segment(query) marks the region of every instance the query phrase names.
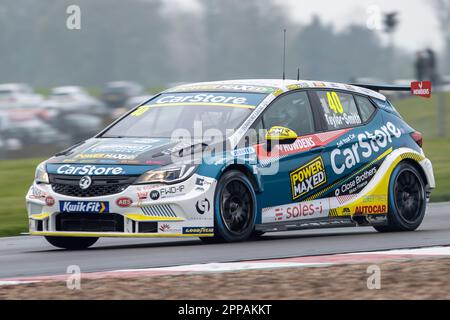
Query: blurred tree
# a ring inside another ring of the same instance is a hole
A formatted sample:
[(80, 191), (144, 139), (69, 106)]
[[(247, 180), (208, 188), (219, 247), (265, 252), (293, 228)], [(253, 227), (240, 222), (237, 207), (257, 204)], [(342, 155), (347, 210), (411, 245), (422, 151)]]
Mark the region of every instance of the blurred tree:
[(239, 78), (246, 78), (250, 77), (257, 78), (282, 78), (282, 53), (283, 37), (282, 30), (289, 22), (284, 12), (270, 0), (247, 1), (235, 0), (201, 0), (204, 7), (204, 23), (205, 49), (207, 53), (206, 74), (208, 79)]
[[(294, 40), (293, 47), (297, 57), (296, 64), (301, 66), (301, 78), (325, 79), (339, 81), (348, 81), (353, 78), (358, 77), (367, 77), (381, 79), (386, 79), (389, 74), (389, 48), (384, 46), (376, 33), (362, 26), (353, 25), (338, 33), (332, 25), (327, 25), (322, 23), (319, 17), (315, 16), (309, 25), (305, 26), (299, 30)], [(409, 74), (404, 74), (404, 69), (401, 64), (407, 64), (409, 60), (404, 53), (397, 51), (397, 61), (402, 61), (398, 67), (399, 73), (395, 77), (410, 76)]]
[[(318, 17), (305, 26), (289, 21), (288, 12), (271, 0), (199, 0), (203, 10), (193, 13), (188, 11), (182, 12), (175, 6), (167, 7), (165, 0), (133, 0), (121, 1), (99, 0), (1, 0), (0, 8), (0, 82), (27, 82), (40, 87), (74, 84), (98, 87), (111, 80), (135, 80), (146, 86), (163, 86), (171, 82), (213, 80), (231, 78), (282, 78), (283, 29), (287, 27), (287, 78), (295, 78), (299, 66), (301, 70), (300, 78), (309, 78), (347, 81), (351, 76), (385, 78), (389, 68), (387, 51), (376, 34), (362, 26), (351, 26), (339, 32), (331, 25), (323, 24)], [(66, 7), (73, 4), (81, 7), (81, 30), (67, 30), (66, 25)], [(411, 59), (397, 49), (398, 61), (396, 77), (412, 77)]]
[[(0, 51), (1, 81), (24, 81), (40, 86), (47, 86), (67, 84), (82, 84), (88, 86), (101, 86), (107, 81), (122, 79), (138, 81), (148, 86), (157, 85), (169, 80), (168, 67), (170, 62), (166, 58), (168, 49), (165, 38), (166, 22), (160, 14), (161, 0), (130, 0), (126, 1), (90, 0), (47, 0), (47, 5), (42, 5), (42, 2), (31, 0), (2, 0), (0, 7)], [(81, 30), (70, 30), (66, 28), (66, 7), (73, 4), (81, 7)]]
[(448, 74), (450, 74), (450, 0), (432, 0), (432, 4), (436, 12), (437, 17), (443, 34), (445, 45), (445, 50), (443, 62), (444, 62), (443, 69)]

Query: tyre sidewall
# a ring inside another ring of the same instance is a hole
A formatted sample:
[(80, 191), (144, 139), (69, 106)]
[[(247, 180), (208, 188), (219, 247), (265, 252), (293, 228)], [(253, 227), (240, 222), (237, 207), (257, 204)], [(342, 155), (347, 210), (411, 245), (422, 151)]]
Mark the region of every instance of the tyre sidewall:
[[(426, 200), (425, 187), (423, 179), (418, 170), (411, 165), (404, 163), (400, 163), (394, 170), (391, 176), (389, 184), (389, 209), (388, 218), (389, 224), (394, 226), (401, 230), (410, 231), (414, 230), (418, 228), (422, 222), (425, 214), (426, 206)], [(421, 185), (420, 189), (422, 194), (422, 204), (420, 210), (421, 211), (419, 216), (414, 222), (410, 222), (406, 220), (402, 217), (397, 208), (395, 200), (395, 184), (398, 176), (405, 171), (411, 171), (415, 174)]]
[[(227, 242), (233, 242), (244, 241), (248, 239), (252, 235), (256, 221), (257, 205), (256, 199), (256, 195), (252, 184), (250, 180), (240, 171), (233, 170), (225, 173), (220, 179), (215, 192), (214, 199), (214, 226), (215, 236)], [(253, 203), (252, 218), (248, 227), (246, 231), (240, 235), (235, 234), (230, 232), (224, 224), (220, 210), (221, 206), (221, 195), (224, 188), (227, 184), (234, 180), (242, 182), (247, 188), (250, 193)]]

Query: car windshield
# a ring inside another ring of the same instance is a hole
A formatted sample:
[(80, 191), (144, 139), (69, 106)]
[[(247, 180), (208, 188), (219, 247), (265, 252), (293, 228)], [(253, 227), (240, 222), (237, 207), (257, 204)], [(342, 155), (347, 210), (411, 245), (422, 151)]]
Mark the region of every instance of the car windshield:
[(209, 129), (214, 129), (216, 136), (219, 130), (221, 135), (225, 135), (228, 130), (237, 129), (267, 95), (258, 93), (198, 92), (196, 93), (166, 93), (158, 96), (141, 106), (110, 128), (102, 137), (138, 137), (161, 138), (172, 138), (175, 132), (180, 133), (184, 131), (190, 138), (202, 138)]

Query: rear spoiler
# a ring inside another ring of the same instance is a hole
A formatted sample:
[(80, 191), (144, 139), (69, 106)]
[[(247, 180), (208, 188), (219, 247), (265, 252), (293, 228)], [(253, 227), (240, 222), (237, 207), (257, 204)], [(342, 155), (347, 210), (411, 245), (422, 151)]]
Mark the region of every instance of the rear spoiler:
[(383, 91), (394, 91), (401, 92), (399, 91), (410, 92), (414, 96), (418, 96), (426, 98), (430, 98), (432, 93), (432, 81), (412, 81), (410, 86), (404, 85), (388, 85), (366, 84), (352, 84), (353, 86), (357, 86), (368, 89), (378, 92)]
[(351, 85), (360, 87), (372, 90), (377, 92), (382, 91), (406, 91), (410, 92), (411, 90), (411, 86), (390, 85), (385, 85), (369, 84), (351, 84)]

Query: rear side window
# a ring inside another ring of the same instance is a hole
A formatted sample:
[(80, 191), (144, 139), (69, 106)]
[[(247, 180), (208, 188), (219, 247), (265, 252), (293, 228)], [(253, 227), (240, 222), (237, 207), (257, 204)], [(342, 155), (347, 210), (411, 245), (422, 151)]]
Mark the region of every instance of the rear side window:
[(332, 91), (316, 91), (325, 117), (326, 124), (329, 130), (337, 130), (357, 126), (362, 124), (362, 121), (352, 94)]
[(361, 119), (363, 122), (367, 122), (372, 116), (376, 110), (372, 103), (365, 97), (359, 96), (355, 96), (360, 113)]
[(379, 99), (375, 99), (375, 97), (373, 100), (378, 107), (383, 110), (391, 113), (396, 115), (401, 118), (401, 116), (389, 100), (384, 101)]

